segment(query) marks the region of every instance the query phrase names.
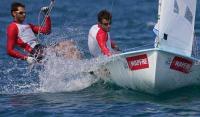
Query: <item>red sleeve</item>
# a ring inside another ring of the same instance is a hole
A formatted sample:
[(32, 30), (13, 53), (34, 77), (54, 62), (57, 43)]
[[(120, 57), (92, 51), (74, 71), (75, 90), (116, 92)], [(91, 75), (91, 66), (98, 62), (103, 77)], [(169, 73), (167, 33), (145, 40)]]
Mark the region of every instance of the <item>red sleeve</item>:
[(111, 54), (111, 53), (108, 48), (106, 44), (107, 40), (108, 40), (108, 36), (107, 33), (103, 32), (103, 30), (99, 30), (97, 34), (97, 38), (96, 36), (97, 40), (97, 41), (101, 50), (104, 55), (110, 56)]
[(22, 53), (19, 52), (14, 49), (18, 38), (18, 29), (16, 25), (16, 24), (13, 23), (9, 25), (7, 29), (7, 51), (8, 55), (9, 55), (15, 58), (23, 59), (23, 60), (27, 58), (27, 56), (22, 54)]
[(31, 28), (32, 29), (34, 33), (38, 33), (40, 29), (41, 34), (42, 33), (45, 34), (49, 34), (51, 31), (51, 20), (49, 16), (47, 18), (44, 26), (35, 26), (37, 25), (30, 24)]

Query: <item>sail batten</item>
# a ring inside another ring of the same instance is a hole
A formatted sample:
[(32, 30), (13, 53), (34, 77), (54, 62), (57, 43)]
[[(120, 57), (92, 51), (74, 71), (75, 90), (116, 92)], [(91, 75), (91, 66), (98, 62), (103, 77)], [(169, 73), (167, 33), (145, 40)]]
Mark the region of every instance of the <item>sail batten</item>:
[(159, 8), (159, 13), (160, 19), (158, 20), (157, 27), (158, 32), (159, 46), (158, 47), (164, 50), (166, 50), (189, 56), (191, 56), (194, 33), (195, 11), (196, 13), (196, 0), (160, 0), (159, 3), (161, 8)]

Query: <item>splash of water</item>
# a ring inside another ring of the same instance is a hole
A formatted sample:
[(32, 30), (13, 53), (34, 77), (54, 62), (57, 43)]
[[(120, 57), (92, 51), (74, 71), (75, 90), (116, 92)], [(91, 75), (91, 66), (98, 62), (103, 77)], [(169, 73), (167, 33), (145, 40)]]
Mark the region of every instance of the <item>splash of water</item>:
[[(2, 71), (0, 71), (0, 78), (2, 82), (0, 88), (0, 94), (17, 94), (45, 92), (51, 92), (76, 91), (84, 89), (88, 87), (97, 82), (100, 79), (94, 75), (88, 72), (98, 70), (99, 66), (105, 62), (105, 58), (101, 57), (100, 58), (79, 60), (64, 59), (63, 57), (58, 57), (55, 53), (51, 52), (47, 52), (46, 60), (45, 60), (44, 64), (40, 65), (36, 65), (32, 68), (25, 62), (12, 59), (5, 63), (12, 63), (6, 65), (2, 63)], [(59, 30), (55, 29), (53, 33), (45, 37), (44, 41), (45, 45), (51, 45), (51, 43), (55, 43), (66, 39), (67, 38), (75, 38), (76, 41), (81, 42), (85, 40), (86, 34), (81, 31), (82, 28), (78, 27), (79, 28), (70, 27), (72, 28), (67, 28), (63, 27), (68, 30), (63, 32), (63, 29)], [(83, 47), (79, 46), (79, 49), (85, 48), (85, 43)], [(83, 51), (87, 53), (88, 49)]]
[(39, 65), (35, 65), (31, 70), (29, 65), (27, 68), (27, 64), (21, 61), (15, 61), (10, 62), (9, 66), (13, 66), (8, 69), (5, 66), (5, 70), (1, 71), (1, 74), (4, 74), (4, 77), (1, 77), (2, 82), (6, 82), (2, 85), (1, 84), (1, 89), (0, 93), (3, 94), (25, 94), (29, 93), (50, 92), (69, 92), (82, 90), (88, 87), (89, 87), (101, 79), (94, 74), (90, 74), (91, 71), (97, 71), (101, 65), (105, 63), (108, 60), (104, 57), (102, 57), (91, 59), (75, 60), (69, 59), (65, 59), (67, 58), (57, 56), (56, 53), (52, 52), (47, 52), (47, 55), (43, 63)]
[(0, 93), (3, 94), (18, 94), (33, 93), (36, 91), (34, 90), (38, 88), (38, 82), (35, 76), (38, 74), (34, 71), (29, 71), (29, 70), (26, 63), (25, 65), (24, 62), (15, 60), (16, 59), (11, 59), (13, 60), (8, 60), (7, 64), (3, 64), (5, 65), (1, 66), (1, 70), (0, 75), (1, 75), (0, 80), (1, 80)]
[(89, 73), (91, 71), (97, 70), (102, 63), (102, 62), (106, 62), (102, 59), (97, 58), (88, 60), (89, 59), (81, 60), (76, 60), (68, 59), (61, 57), (55, 56), (57, 55), (53, 52), (49, 50), (48, 51), (50, 51), (47, 53), (51, 53), (46, 56), (46, 61), (44, 65), (44, 69), (39, 73), (40, 85), (39, 91), (44, 92), (60, 92), (67, 91), (71, 92), (72, 91), (76, 91), (84, 89), (90, 86), (99, 80), (99, 78), (94, 75)]

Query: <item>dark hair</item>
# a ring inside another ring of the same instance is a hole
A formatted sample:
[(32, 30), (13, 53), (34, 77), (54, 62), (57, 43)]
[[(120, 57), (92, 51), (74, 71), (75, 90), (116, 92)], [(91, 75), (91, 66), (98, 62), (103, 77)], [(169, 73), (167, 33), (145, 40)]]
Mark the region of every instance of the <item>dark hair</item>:
[(98, 22), (100, 22), (101, 24), (102, 19), (110, 20), (111, 21), (112, 20), (112, 16), (110, 12), (104, 9), (105, 10), (101, 10), (98, 14)]
[(13, 16), (12, 12), (15, 11), (19, 10), (18, 9), (18, 7), (22, 7), (25, 8), (25, 5), (21, 3), (17, 2), (13, 2), (11, 5), (11, 15)]

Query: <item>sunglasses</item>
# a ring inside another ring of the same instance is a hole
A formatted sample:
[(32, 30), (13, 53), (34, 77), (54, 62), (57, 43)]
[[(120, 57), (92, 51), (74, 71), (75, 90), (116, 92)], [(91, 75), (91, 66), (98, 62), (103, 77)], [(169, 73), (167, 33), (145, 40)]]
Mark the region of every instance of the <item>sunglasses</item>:
[(20, 11), (14, 11), (21, 15), (26, 15), (26, 12)]
[(101, 23), (102, 25), (107, 26), (112, 24), (111, 20), (109, 23)]

